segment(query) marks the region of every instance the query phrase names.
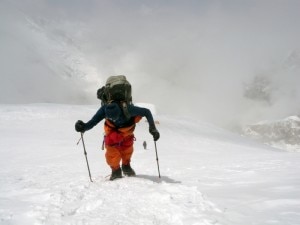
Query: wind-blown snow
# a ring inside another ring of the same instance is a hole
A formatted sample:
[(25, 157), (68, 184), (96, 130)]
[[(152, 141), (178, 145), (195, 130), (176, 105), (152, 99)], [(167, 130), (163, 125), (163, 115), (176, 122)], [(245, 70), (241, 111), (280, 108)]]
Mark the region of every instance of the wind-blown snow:
[(284, 149), (288, 151), (295, 151), (300, 152), (300, 116), (291, 116), (284, 119), (273, 121), (262, 121), (259, 123), (247, 126), (244, 128), (243, 133), (248, 136), (277, 148)]
[[(227, 132), (222, 129), (192, 119), (158, 114), (154, 117), (161, 123), (157, 126), (162, 138), (157, 142), (160, 170), (163, 177), (159, 180), (153, 141), (148, 131), (148, 124), (142, 120), (137, 126), (135, 149), (132, 164), (138, 175), (132, 178), (125, 178), (111, 182), (107, 180), (110, 170), (104, 161), (104, 153), (101, 149), (102, 139), (102, 123), (84, 135), (93, 182), (89, 182), (88, 173), (81, 143), (76, 145), (80, 135), (73, 130), (76, 119), (89, 120), (99, 106), (86, 106), (43, 104), (34, 105), (0, 105), (0, 149), (1, 153), (0, 200), (0, 224), (10, 225), (43, 224), (55, 225), (78, 224), (112, 225), (119, 224), (154, 224), (158, 225), (175, 224), (185, 225), (198, 224), (210, 225), (215, 224), (239, 225), (243, 224), (268, 225), (278, 224), (296, 225), (300, 223), (300, 208), (299, 153), (289, 153), (265, 146)], [(145, 139), (148, 144), (147, 150), (143, 150), (142, 143)]]

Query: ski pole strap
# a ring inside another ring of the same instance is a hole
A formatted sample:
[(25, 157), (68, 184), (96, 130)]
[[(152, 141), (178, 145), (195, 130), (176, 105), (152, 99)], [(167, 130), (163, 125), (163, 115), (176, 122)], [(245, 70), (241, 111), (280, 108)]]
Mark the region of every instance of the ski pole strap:
[(104, 137), (103, 140), (101, 150), (104, 150), (104, 146), (105, 142)]
[(77, 143), (77, 146), (79, 144), (82, 139), (82, 136), (81, 136)]

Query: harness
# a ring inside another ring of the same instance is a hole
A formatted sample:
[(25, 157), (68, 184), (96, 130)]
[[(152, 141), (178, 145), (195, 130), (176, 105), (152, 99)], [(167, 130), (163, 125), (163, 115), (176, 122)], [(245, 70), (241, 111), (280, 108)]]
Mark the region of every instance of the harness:
[(133, 133), (135, 128), (135, 121), (134, 117), (127, 122), (121, 126), (120, 127), (116, 127), (110, 120), (106, 119), (104, 124), (104, 128), (105, 132), (104, 141), (105, 145), (117, 147), (128, 147), (132, 146), (134, 141), (136, 140)]

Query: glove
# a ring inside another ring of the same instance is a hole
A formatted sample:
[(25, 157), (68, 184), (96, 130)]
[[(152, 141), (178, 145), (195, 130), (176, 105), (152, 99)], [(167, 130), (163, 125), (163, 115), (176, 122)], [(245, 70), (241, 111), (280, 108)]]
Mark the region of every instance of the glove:
[(78, 132), (82, 132), (82, 134), (85, 130), (85, 123), (83, 121), (79, 120), (75, 123), (75, 130)]
[(160, 135), (155, 126), (150, 126), (149, 131), (152, 136), (153, 136), (155, 142), (156, 141), (160, 138)]

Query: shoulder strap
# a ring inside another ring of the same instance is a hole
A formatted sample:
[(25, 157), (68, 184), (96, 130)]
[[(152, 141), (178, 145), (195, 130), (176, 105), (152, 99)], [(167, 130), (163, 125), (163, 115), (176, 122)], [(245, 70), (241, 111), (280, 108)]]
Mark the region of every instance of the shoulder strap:
[(126, 119), (128, 120), (132, 117), (131, 116), (128, 109), (128, 103), (124, 102), (120, 102), (120, 105)]

